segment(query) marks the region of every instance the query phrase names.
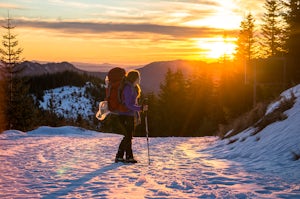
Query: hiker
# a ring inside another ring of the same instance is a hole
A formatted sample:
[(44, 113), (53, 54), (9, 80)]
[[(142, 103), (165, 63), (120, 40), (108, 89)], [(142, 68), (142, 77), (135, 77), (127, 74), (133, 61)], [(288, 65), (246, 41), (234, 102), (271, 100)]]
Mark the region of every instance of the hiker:
[[(118, 116), (120, 123), (124, 128), (124, 137), (121, 142), (119, 146), (118, 151), (116, 155), (115, 162), (120, 162), (137, 163), (133, 156), (132, 147), (132, 139), (136, 121), (140, 120), (139, 115), (139, 111), (148, 111), (148, 105), (138, 105), (138, 100), (140, 96), (141, 92), (140, 85), (139, 87), (140, 81), (140, 76), (139, 72), (135, 70), (132, 70), (127, 73), (123, 82), (122, 88), (122, 92), (121, 96), (123, 103), (126, 107), (127, 111), (123, 112), (119, 112)], [(124, 160), (124, 154), (126, 155)]]

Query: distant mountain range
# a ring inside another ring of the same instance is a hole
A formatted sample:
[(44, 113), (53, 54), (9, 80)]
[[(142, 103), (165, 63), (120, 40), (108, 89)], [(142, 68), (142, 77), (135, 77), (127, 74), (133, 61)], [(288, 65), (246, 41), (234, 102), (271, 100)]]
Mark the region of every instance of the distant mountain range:
[(19, 75), (24, 76), (36, 76), (48, 74), (53, 74), (66, 71), (71, 71), (81, 73), (90, 73), (95, 75), (99, 75), (99, 73), (86, 71), (76, 68), (74, 65), (68, 62), (52, 63), (45, 63), (43, 64), (35, 62), (25, 61), (24, 61), (16, 67), (16, 71), (20, 71)]
[[(160, 85), (163, 81), (166, 73), (169, 69), (173, 71), (180, 70), (187, 76), (197, 72), (212, 65), (201, 61), (174, 60), (175, 61), (166, 61), (154, 62), (146, 65), (137, 69), (141, 74), (141, 85), (144, 92), (152, 92), (156, 93), (159, 91)], [(105, 78), (107, 72), (94, 72), (83, 70), (84, 66), (81, 66), (80, 69), (76, 67), (72, 64), (68, 62), (52, 63), (47, 63), (43, 64), (35, 62), (26, 61), (20, 64), (19, 64), (16, 70), (20, 70), (20, 76), (37, 76), (47, 74), (52, 74), (67, 71), (72, 71), (80, 73), (84, 73), (102, 78)], [(106, 69), (115, 67), (115, 65), (106, 64)]]
[(116, 67), (122, 67), (128, 69), (134, 69), (143, 67), (145, 65), (133, 65), (115, 64), (105, 63), (99, 64), (91, 63), (75, 62), (71, 62), (75, 67), (85, 71), (102, 72), (106, 72), (110, 70), (111, 68)]
[(32, 62), (26, 61), (20, 64), (16, 67), (16, 71), (20, 71), (21, 72), (17, 74), (23, 76), (37, 76), (47, 74), (52, 74), (65, 71), (72, 71), (76, 72), (79, 70), (76, 68), (71, 64), (67, 62), (55, 63), (51, 63), (41, 64), (36, 62)]

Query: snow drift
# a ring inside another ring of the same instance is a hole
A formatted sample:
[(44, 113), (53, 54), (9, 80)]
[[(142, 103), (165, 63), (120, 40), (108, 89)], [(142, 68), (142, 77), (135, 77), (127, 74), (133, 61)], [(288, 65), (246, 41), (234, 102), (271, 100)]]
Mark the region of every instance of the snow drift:
[[(299, 173), (300, 160), (298, 160), (298, 156), (300, 156), (300, 84), (283, 92), (280, 96), (279, 100), (270, 104), (266, 111), (266, 115), (271, 113), (279, 107), (282, 101), (296, 96), (294, 106), (283, 113), (288, 117), (285, 120), (276, 122), (269, 125), (258, 133), (253, 135), (256, 129), (255, 127), (250, 127), (237, 135), (219, 142), (214, 146), (213, 150), (214, 152), (218, 148), (216, 155), (221, 158), (225, 158), (237, 161), (247, 162), (247, 166), (279, 175), (300, 182), (300, 171)], [(232, 140), (236, 140), (231, 145)]]

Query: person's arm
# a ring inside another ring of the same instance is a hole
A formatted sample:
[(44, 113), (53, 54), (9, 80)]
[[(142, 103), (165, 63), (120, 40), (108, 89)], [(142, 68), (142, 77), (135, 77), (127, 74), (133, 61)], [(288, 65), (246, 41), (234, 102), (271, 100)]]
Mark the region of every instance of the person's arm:
[(125, 86), (124, 89), (123, 93), (124, 95), (124, 100), (125, 106), (129, 109), (133, 111), (140, 111), (142, 110), (142, 106), (136, 105), (135, 102), (136, 99), (135, 98), (134, 92), (130, 86)]

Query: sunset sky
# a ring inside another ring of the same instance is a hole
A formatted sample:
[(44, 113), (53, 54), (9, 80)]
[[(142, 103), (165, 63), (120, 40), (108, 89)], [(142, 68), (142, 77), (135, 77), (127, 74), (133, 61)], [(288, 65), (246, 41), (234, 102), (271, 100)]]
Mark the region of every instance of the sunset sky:
[[(154, 61), (182, 59), (190, 59), (211, 61), (219, 59), (224, 53), (231, 54), (234, 49), (234, 42), (237, 35), (240, 23), (244, 16), (250, 12), (257, 18), (261, 16), (264, 0), (143, 0), (41, 0), (0, 0), (0, 10), (1, 24), (5, 25), (4, 19), (7, 18), (8, 12), (16, 28), (13, 32), (17, 34), (20, 47), (24, 48), (23, 57), (27, 60), (50, 61), (60, 61), (96, 63), (130, 64), (134, 65), (145, 64)], [(1, 29), (1, 35), (6, 34), (5, 29)]]

